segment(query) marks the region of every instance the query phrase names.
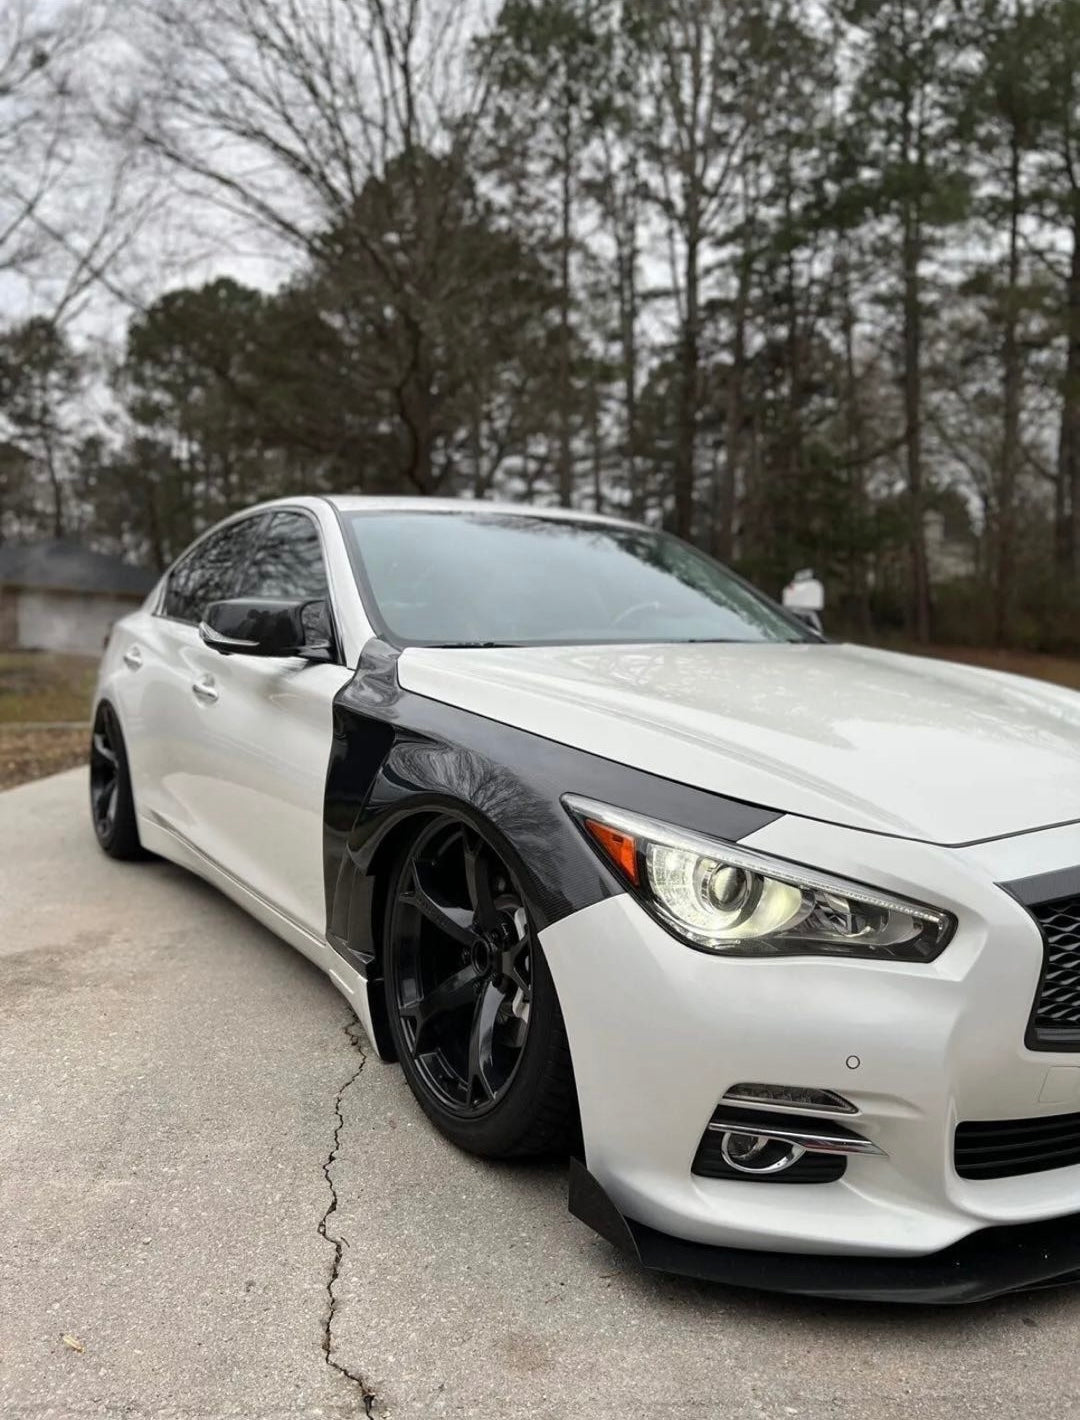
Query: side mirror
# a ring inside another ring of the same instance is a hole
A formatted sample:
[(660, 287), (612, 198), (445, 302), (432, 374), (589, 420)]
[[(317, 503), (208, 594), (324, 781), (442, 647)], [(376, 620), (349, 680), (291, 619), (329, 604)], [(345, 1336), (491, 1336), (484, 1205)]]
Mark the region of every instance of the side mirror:
[(200, 637), (206, 645), (224, 655), (238, 654), (265, 657), (302, 657), (311, 661), (328, 661), (332, 659), (328, 607), (323, 600), (294, 601), (274, 599), (253, 598), (218, 601), (210, 604), (199, 627)]

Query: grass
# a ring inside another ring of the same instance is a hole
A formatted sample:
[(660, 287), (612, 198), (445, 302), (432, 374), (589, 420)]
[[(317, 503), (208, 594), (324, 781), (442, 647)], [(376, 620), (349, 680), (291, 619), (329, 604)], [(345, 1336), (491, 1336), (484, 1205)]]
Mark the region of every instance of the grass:
[(0, 725), (53, 724), (60, 722), (88, 722), (97, 667), (96, 658), (47, 652), (16, 651), (0, 653)]
[(0, 790), (86, 763), (89, 720), (97, 662), (91, 658), (54, 652), (0, 652)]
[(89, 729), (56, 729), (44, 731), (0, 725), (0, 790), (87, 764)]

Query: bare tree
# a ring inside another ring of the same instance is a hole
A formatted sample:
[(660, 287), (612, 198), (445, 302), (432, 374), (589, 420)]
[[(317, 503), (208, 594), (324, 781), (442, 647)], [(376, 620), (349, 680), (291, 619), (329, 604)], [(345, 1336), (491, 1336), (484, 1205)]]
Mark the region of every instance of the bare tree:
[(155, 206), (155, 195), (145, 182), (134, 182), (134, 152), (129, 141), (103, 131), (94, 95), (108, 74), (108, 53), (115, 50), (117, 13), (100, 0), (73, 0), (45, 5), (32, 0), (6, 0), (0, 7), (0, 271), (28, 292), (27, 307), (53, 322), (61, 322), (78, 313), (90, 293), (103, 286), (128, 301), (116, 278), (117, 267)]
[(67, 139), (72, 64), (86, 34), (82, 16), (69, 9), (55, 11), (45, 20), (31, 0), (12, 0), (0, 10), (0, 271), (25, 273), (41, 260), (47, 243), (39, 221), (48, 197), (62, 180), (68, 161)]
[(430, 492), (438, 478), (433, 462), (442, 310), (468, 294), (461, 289), (465, 269), (452, 257), (472, 179), (468, 160), (486, 93), (485, 72), (470, 63), (470, 40), (482, 12), (453, 0), (201, 0), (137, 0), (139, 65), (137, 97), (121, 118), (179, 182), (184, 198), (196, 196), (267, 233), (309, 263), (342, 265), (343, 244), (369, 290), (376, 283), (396, 336), (378, 373), (405, 436), (401, 474), (419, 491)]
[(647, 27), (655, 56), (652, 87), (653, 157), (657, 204), (666, 225), (673, 292), (677, 314), (678, 415), (675, 435), (673, 490), (675, 530), (685, 537), (692, 533), (699, 436), (705, 311), (719, 266), (731, 259), (730, 234), (738, 218), (741, 190), (740, 165), (775, 76), (768, 38), (772, 18), (767, 0), (671, 0), (661, 6), (640, 5), (641, 21)]

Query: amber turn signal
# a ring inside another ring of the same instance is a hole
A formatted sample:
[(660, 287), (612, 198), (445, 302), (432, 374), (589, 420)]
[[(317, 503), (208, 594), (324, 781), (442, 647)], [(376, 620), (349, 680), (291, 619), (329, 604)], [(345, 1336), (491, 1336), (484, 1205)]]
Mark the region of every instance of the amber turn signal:
[(585, 828), (601, 847), (606, 855), (631, 883), (638, 886), (639, 880), (637, 842), (633, 837), (616, 829), (596, 820), (585, 818), (584, 823)]

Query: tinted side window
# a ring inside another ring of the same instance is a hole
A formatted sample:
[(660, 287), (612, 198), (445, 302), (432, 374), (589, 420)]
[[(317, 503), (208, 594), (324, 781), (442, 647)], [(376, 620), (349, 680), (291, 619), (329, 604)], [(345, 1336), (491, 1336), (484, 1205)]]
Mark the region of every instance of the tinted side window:
[(166, 616), (196, 624), (202, 619), (209, 603), (232, 596), (238, 570), (250, 553), (259, 519), (249, 518), (212, 533), (175, 568), (168, 581), (163, 609)]
[(260, 597), (305, 600), (328, 597), (328, 587), (319, 534), (312, 520), (302, 513), (280, 512), (272, 516), (252, 556), (243, 568), (235, 595), (242, 597)]

